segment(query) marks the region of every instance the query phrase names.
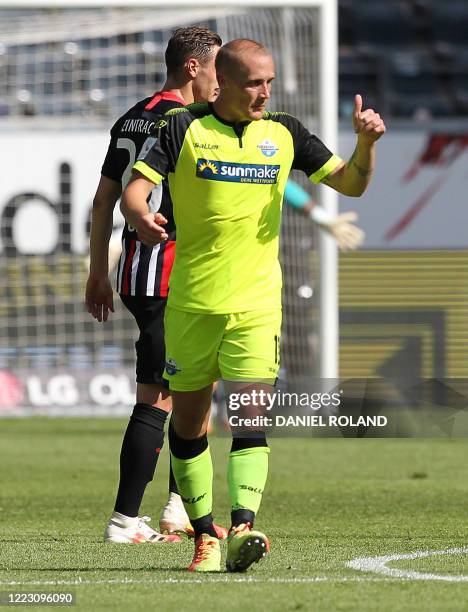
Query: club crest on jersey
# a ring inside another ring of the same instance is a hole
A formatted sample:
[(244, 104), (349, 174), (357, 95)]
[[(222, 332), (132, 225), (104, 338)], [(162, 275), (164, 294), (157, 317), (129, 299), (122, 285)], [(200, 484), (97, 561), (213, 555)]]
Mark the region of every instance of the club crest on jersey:
[(181, 370), (177, 365), (176, 361), (170, 358), (165, 362), (165, 366), (166, 372), (169, 376), (172, 376), (181, 371)]
[(205, 159), (198, 158), (196, 166), (196, 176), (203, 179), (232, 182), (245, 183), (268, 184), (273, 184), (277, 182), (277, 178), (280, 170), (280, 165), (254, 164), (239, 163)]
[(273, 157), (279, 149), (276, 145), (276, 144), (271, 141), (267, 140), (265, 140), (258, 145), (257, 144), (257, 148), (261, 150), (262, 154), (267, 157)]
[(143, 144), (142, 148), (138, 157), (138, 160), (144, 160), (144, 159), (148, 153), (153, 147), (157, 141), (157, 138), (153, 137), (148, 137)]

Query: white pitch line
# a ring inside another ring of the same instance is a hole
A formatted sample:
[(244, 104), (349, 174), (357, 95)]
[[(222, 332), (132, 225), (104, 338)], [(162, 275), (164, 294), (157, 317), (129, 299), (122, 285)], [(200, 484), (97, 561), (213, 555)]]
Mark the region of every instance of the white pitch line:
[(441, 555), (460, 554), (468, 554), (468, 547), (462, 547), (436, 551), (418, 551), (413, 553), (388, 555), (376, 557), (364, 557), (354, 559), (346, 563), (346, 566), (352, 569), (367, 572), (371, 572), (384, 575), (388, 577), (415, 580), (426, 580), (456, 582), (468, 582), (468, 576), (464, 575), (443, 575), (413, 571), (387, 567), (387, 563), (394, 561), (399, 561), (409, 559), (418, 559)]
[(370, 577), (340, 576), (334, 577), (320, 576), (316, 577), (290, 578), (247, 577), (237, 578), (225, 576), (206, 576), (203, 578), (174, 578), (160, 579), (156, 578), (138, 579), (126, 578), (104, 579), (83, 579), (79, 578), (72, 580), (22, 580), (0, 581), (0, 586), (27, 586), (32, 585), (55, 586), (69, 586), (111, 584), (197, 584), (222, 583), (255, 583), (262, 584), (269, 583), (288, 584), (292, 583), (297, 584), (304, 584), (328, 582), (379, 582), (388, 581), (388, 578)]
[(382, 582), (394, 578), (408, 580), (432, 580), (454, 582), (468, 582), (468, 576), (442, 575), (389, 568), (385, 565), (392, 561), (425, 558), (438, 555), (459, 554), (468, 554), (468, 546), (437, 551), (419, 551), (412, 553), (387, 555), (378, 557), (367, 557), (357, 558), (347, 562), (346, 566), (355, 570), (379, 574), (383, 577), (335, 576), (300, 577), (284, 578), (247, 576), (243, 577), (221, 576), (206, 576), (202, 578), (154, 578), (134, 579), (130, 578), (88, 579), (79, 578), (68, 580), (53, 579), (47, 580), (0, 580), (0, 586), (25, 586), (32, 585), (55, 586), (69, 586), (109, 584), (195, 584), (220, 583), (295, 584), (307, 584), (329, 582)]

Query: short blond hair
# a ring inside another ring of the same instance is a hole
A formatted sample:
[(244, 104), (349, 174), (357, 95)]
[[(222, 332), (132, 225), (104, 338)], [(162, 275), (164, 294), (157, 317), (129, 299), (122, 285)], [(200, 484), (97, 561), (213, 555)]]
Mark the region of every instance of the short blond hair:
[(223, 74), (236, 69), (240, 62), (244, 53), (250, 51), (271, 55), (268, 49), (263, 44), (251, 39), (243, 38), (230, 41), (221, 47), (216, 57), (215, 64), (217, 72)]

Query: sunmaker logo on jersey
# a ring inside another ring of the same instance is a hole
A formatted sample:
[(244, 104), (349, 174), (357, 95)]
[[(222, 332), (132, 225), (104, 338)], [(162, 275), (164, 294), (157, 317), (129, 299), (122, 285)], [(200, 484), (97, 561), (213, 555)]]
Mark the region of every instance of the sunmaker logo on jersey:
[(196, 176), (200, 178), (211, 180), (244, 183), (273, 184), (277, 182), (277, 178), (280, 170), (280, 165), (251, 164), (227, 162), (215, 160), (203, 159), (197, 159)]

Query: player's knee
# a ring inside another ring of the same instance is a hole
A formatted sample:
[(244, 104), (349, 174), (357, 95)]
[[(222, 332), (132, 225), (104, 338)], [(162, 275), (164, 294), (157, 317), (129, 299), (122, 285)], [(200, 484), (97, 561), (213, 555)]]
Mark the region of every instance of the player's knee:
[(172, 409), (172, 402), (170, 392), (162, 383), (137, 383), (137, 388), (136, 397), (138, 403), (142, 403), (156, 407), (168, 412)]

